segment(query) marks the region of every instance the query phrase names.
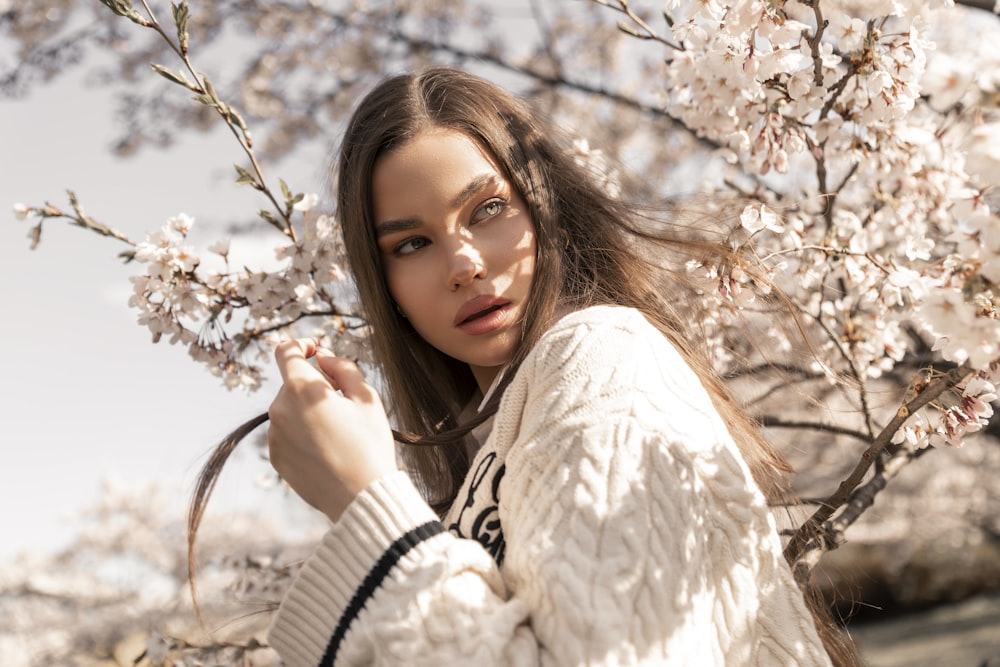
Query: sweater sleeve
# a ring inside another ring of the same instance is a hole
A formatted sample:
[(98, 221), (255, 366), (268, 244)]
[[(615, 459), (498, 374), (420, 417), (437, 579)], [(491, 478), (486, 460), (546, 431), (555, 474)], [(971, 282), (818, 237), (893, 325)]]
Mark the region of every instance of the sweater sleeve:
[[(503, 655), (518, 654), (517, 645), (531, 646), (534, 642), (524, 624), (529, 611), (520, 603), (509, 599), (495, 562), (478, 543), (456, 538), (446, 531), (404, 472), (399, 472), (376, 481), (354, 500), (303, 567), (284, 599), (268, 637), (287, 667), (323, 665), (460, 665), (496, 650), (496, 655), (480, 664), (532, 664), (501, 659)], [(477, 645), (486, 629), (488, 645)]]
[(780, 547), (764, 503), (697, 379), (666, 341), (637, 314), (621, 318), (622, 308), (563, 319), (537, 345), (504, 395), (491, 441), (508, 443), (498, 509), (507, 549), (502, 572), (480, 543), (448, 534), (402, 472), (378, 481), (360, 495), (326, 536), (284, 600), (269, 638), (287, 665), (620, 665), (827, 664), (797, 588), (780, 559)]

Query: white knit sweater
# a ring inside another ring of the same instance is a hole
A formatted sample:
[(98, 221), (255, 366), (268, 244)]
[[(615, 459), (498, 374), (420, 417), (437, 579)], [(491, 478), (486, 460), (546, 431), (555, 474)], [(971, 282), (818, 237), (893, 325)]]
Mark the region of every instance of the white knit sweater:
[(355, 499), (309, 559), (283, 601), (269, 638), (287, 666), (366, 665), (829, 665), (811, 617), (783, 557), (774, 521), (746, 466), (697, 377), (666, 339), (636, 310), (596, 306), (564, 317), (539, 340), (504, 394), (492, 432), (476, 456), (456, 502), (441, 523), (402, 471), (378, 480)]

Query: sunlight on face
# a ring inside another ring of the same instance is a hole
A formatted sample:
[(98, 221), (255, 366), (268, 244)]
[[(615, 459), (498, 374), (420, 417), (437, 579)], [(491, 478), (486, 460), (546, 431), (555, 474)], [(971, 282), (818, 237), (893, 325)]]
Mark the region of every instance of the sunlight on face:
[(516, 351), (535, 264), (535, 229), (524, 202), (495, 161), (476, 141), (457, 131), (434, 128), (422, 132), (401, 147), (378, 158), (373, 175), (373, 198), (376, 233), (390, 293), (419, 335), (438, 350), (468, 364), (483, 391)]

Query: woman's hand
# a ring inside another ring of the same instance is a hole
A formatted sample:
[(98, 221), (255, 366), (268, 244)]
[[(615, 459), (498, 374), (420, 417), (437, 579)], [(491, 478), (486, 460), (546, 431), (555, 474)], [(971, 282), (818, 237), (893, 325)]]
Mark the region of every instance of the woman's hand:
[[(384, 408), (378, 395), (365, 381), (357, 365), (318, 347), (312, 338), (281, 343), (274, 353), (284, 383), (269, 409), (270, 425), (268, 439), (271, 463), (281, 476), (305, 501), (336, 521), (354, 497), (375, 480), (396, 470), (395, 446)], [(318, 369), (307, 360), (316, 356)]]

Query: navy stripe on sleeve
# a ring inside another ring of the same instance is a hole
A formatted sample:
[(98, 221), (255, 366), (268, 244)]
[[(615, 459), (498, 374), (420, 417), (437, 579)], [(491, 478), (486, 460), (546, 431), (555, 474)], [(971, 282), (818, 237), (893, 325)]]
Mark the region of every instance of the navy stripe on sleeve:
[(399, 538), (386, 550), (372, 569), (367, 575), (353, 596), (338, 623), (320, 663), (321, 667), (332, 667), (341, 643), (350, 625), (362, 610), (369, 599), (399, 560), (420, 543), (445, 531), (443, 524), (439, 521), (430, 521), (411, 530)]

